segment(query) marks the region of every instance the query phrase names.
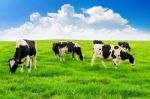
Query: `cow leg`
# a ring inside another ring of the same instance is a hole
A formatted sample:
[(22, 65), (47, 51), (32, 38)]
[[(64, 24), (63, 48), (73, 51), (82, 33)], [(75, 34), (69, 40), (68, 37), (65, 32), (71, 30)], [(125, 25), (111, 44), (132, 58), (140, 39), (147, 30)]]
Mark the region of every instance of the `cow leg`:
[(32, 60), (34, 61), (32, 61), (34, 65), (34, 69), (37, 69), (36, 64), (36, 56), (33, 56)]
[(119, 61), (117, 59), (113, 59), (114, 65), (115, 63), (115, 68), (118, 69), (119, 65)]
[(63, 61), (63, 57), (61, 53), (59, 56), (60, 61)]
[(65, 54), (65, 50), (62, 54), (62, 58), (64, 62), (65, 60), (65, 56), (64, 58)]
[(61, 62), (62, 61), (62, 57), (60, 52), (59, 54), (59, 58)]
[(21, 64), (21, 72), (23, 72), (23, 68), (24, 64)]
[(60, 55), (60, 61), (65, 61), (64, 56), (65, 55)]
[(60, 56), (60, 61), (62, 61), (62, 58)]
[(62, 61), (65, 61), (65, 59), (66, 58), (62, 57)]
[(101, 62), (105, 69), (106, 67), (107, 69), (107, 67), (104, 61), (102, 59)]
[(72, 56), (73, 60), (75, 60), (74, 57), (74, 53), (72, 51)]
[(59, 59), (59, 55), (57, 54), (56, 53), (56, 58)]
[(60, 61), (65, 61), (64, 54), (66, 53), (62, 51), (60, 54)]
[(63, 57), (63, 53), (61, 49), (59, 51), (59, 57), (60, 61), (64, 60), (62, 59)]
[(58, 53), (55, 53), (55, 56), (58, 60), (59, 58), (59, 57)]
[(31, 72), (31, 61), (30, 56), (27, 56), (27, 62), (28, 72)]
[(60, 61), (65, 61), (64, 56), (61, 52), (60, 59)]
[(75, 54), (76, 59), (78, 62), (79, 58), (78, 60), (79, 55)]
[(96, 55), (94, 54), (93, 53), (93, 57), (91, 61), (91, 67), (93, 67), (93, 64), (96, 58)]

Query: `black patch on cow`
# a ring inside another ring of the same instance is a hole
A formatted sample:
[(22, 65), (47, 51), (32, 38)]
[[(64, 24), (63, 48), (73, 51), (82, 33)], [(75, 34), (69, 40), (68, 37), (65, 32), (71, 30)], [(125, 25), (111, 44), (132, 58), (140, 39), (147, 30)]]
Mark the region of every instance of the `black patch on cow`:
[(94, 40), (93, 43), (94, 44), (104, 44), (103, 41), (98, 40)]
[(114, 46), (114, 49), (118, 49), (119, 47), (118, 46)]
[(58, 42), (58, 44), (59, 48), (63, 48), (67, 46), (68, 42)]
[(29, 56), (29, 50), (28, 46), (19, 46), (19, 48), (16, 48), (16, 51), (13, 59), (19, 62), (21, 62), (21, 59), (27, 56), (28, 54)]
[(129, 54), (127, 52), (121, 51), (120, 50), (120, 55), (122, 60), (130, 59), (129, 58)]
[(122, 42), (118, 42), (118, 45), (121, 46), (122, 46)]
[(68, 52), (72, 52), (73, 50), (77, 50), (75, 48), (75, 44), (72, 42), (68, 42), (67, 44)]
[(80, 47), (74, 47), (73, 52), (73, 53), (77, 53), (75, 54), (79, 55), (80, 60), (84, 61), (83, 60), (83, 57), (82, 52)]
[(104, 45), (102, 46), (102, 50), (103, 54), (102, 52), (104, 58), (108, 58), (111, 52), (110, 53), (111, 46), (109, 45)]
[(132, 64), (134, 64), (134, 57), (131, 55), (129, 55), (129, 62)]
[(54, 54), (55, 52), (55, 56), (59, 55), (59, 50), (58, 46), (59, 48), (58, 43), (53, 43), (53, 45), (52, 47)]
[(35, 41), (31, 40), (26, 40), (25, 38), (25, 40), (29, 47), (28, 46), (29, 54), (30, 56), (35, 55), (36, 55), (36, 54)]
[(118, 45), (129, 50), (130, 51), (131, 51), (131, 47), (130, 47), (128, 42), (118, 42)]
[(134, 62), (134, 57), (128, 53), (123, 51), (121, 51), (120, 54), (122, 60), (130, 59), (129, 60), (129, 61), (132, 65)]
[(113, 59), (117, 57), (114, 55), (114, 49), (111, 54), (111, 56)]

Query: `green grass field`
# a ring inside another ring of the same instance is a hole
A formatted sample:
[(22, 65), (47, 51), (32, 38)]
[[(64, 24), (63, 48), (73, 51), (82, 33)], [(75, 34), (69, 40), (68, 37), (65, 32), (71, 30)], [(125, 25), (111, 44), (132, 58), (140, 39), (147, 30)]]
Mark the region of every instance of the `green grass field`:
[[(134, 68), (129, 65), (127, 61), (122, 62), (118, 70), (114, 69), (114, 64), (110, 61), (105, 61), (108, 68), (104, 69), (100, 62), (98, 57), (93, 67), (90, 66), (90, 64), (93, 52), (93, 45), (92, 41), (73, 41), (78, 42), (81, 46), (85, 58), (84, 62), (78, 61), (73, 61), (71, 54), (66, 54), (65, 59), (66, 57), (66, 62), (61, 62), (55, 58), (52, 49), (52, 43), (60, 40), (51, 40), (49, 41), (36, 41), (37, 47), (37, 70), (32, 69), (31, 73), (26, 72), (28, 67), (24, 66), (24, 71), (22, 74), (20, 71), (20, 65), (15, 74), (10, 74), (8, 64), (8, 59), (13, 57), (16, 42), (0, 42), (0, 99), (10, 99), (8, 98), (15, 99), (48, 99), (46, 98), (55, 99), (150, 99), (150, 42), (142, 41), (128, 41), (132, 48), (132, 53), (135, 53), (135, 57), (136, 63)], [(104, 41), (105, 43), (110, 44), (117, 44), (117, 41)]]

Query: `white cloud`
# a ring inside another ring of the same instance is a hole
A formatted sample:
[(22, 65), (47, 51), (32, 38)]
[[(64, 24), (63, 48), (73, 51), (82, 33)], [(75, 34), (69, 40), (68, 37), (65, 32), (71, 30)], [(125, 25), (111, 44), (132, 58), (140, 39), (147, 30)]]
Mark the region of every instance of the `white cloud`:
[(31, 21), (36, 23), (37, 22), (38, 22), (41, 17), (41, 15), (37, 12), (33, 13), (31, 16), (30, 14), (30, 19)]
[(95, 6), (88, 9), (82, 9), (82, 13), (77, 13), (74, 8), (74, 7), (69, 4), (64, 4), (58, 12), (54, 13), (48, 13), (47, 16), (41, 16), (40, 13), (36, 12), (31, 15), (30, 16), (30, 21), (25, 23), (17, 28), (13, 28), (2, 31), (0, 31), (0, 40), (14, 40), (26, 38), (27, 39), (93, 39), (112, 40), (150, 40), (150, 33), (145, 33), (135, 28), (134, 28), (128, 24), (128, 20), (124, 19), (119, 13), (115, 13), (113, 10), (106, 8), (101, 7), (103, 6)]

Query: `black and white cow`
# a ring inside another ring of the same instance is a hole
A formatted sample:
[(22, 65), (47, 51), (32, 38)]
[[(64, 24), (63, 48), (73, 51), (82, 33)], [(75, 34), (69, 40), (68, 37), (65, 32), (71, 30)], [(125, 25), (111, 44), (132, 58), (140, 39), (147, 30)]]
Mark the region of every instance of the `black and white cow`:
[(72, 54), (73, 60), (75, 56), (78, 61), (78, 57), (81, 58), (79, 59), (83, 61), (83, 57), (81, 48), (79, 44), (78, 43), (68, 42), (56, 42), (58, 43), (53, 43), (53, 47), (52, 48), (55, 54), (55, 56), (59, 58), (61, 60), (59, 61), (65, 60), (64, 57), (65, 53), (68, 52), (72, 53)]
[(132, 47), (130, 47), (128, 42), (118, 42), (118, 44), (119, 46), (129, 50), (130, 52), (131, 48)]
[(15, 73), (15, 72), (19, 64), (21, 64), (21, 72), (23, 72), (23, 64), (25, 61), (26, 59), (27, 61), (28, 72), (32, 71), (31, 70), (31, 66), (33, 61), (34, 63), (34, 67), (36, 70), (36, 49), (35, 42), (30, 40), (24, 40), (26, 39), (17, 41), (16, 46), (16, 50), (13, 58), (8, 60), (9, 64), (10, 71), (11, 73)]
[(93, 44), (104, 44), (103, 41), (97, 40), (93, 40)]
[(93, 57), (91, 61), (91, 65), (92, 67), (95, 60), (97, 56), (98, 57), (100, 58), (102, 63), (105, 68), (106, 66), (103, 60), (112, 60), (114, 63), (116, 68), (118, 68), (119, 65), (122, 60), (129, 60), (129, 63), (131, 63), (131, 65), (134, 65), (134, 57), (123, 49), (122, 47), (118, 46), (111, 45), (101, 44), (95, 44), (94, 47), (94, 52)]

